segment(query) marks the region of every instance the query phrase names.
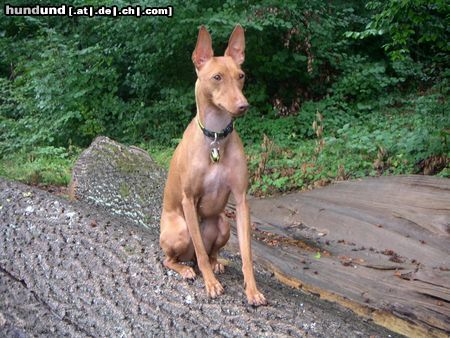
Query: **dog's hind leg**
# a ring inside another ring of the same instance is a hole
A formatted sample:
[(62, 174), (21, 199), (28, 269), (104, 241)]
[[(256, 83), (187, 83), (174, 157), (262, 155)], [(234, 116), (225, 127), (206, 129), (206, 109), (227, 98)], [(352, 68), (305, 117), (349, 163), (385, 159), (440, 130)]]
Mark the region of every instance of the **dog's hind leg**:
[(181, 261), (188, 261), (194, 259), (194, 249), (186, 223), (183, 217), (175, 213), (171, 213), (163, 212), (161, 219), (161, 227), (160, 244), (166, 256), (163, 262), (164, 266), (180, 274), (184, 279), (193, 279), (196, 275), (192, 267), (178, 263)]

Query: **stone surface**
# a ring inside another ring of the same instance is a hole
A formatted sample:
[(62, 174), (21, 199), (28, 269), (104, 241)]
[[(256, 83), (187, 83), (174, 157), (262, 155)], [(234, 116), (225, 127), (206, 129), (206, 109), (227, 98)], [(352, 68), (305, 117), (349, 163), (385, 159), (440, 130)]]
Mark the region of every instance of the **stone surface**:
[(162, 202), (162, 193), (166, 178), (166, 173), (151, 158), (146, 151), (133, 146), (129, 147), (116, 142), (106, 137), (100, 136), (95, 139), (89, 147), (80, 156), (73, 168), (72, 179), (69, 189), (70, 197), (93, 205), (100, 206), (117, 215), (123, 216), (136, 224), (144, 227), (159, 226), (159, 220)]

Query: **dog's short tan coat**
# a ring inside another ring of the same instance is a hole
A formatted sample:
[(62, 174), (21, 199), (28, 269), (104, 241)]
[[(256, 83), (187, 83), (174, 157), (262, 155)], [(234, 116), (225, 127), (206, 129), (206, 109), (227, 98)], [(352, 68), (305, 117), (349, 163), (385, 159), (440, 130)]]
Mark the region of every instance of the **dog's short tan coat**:
[(224, 267), (217, 259), (219, 250), (226, 244), (230, 236), (230, 227), (223, 213), (231, 191), (236, 202), (238, 239), (241, 253), (246, 296), (249, 303), (253, 305), (264, 305), (266, 301), (262, 293), (258, 291), (254, 277), (251, 247), (251, 233), (249, 209), (246, 197), (248, 182), (247, 166), (243, 146), (238, 134), (234, 131), (220, 142), (220, 160), (214, 163), (210, 157), (212, 140), (204, 135), (196, 119), (209, 130), (218, 132), (224, 129), (234, 117), (244, 114), (248, 107), (248, 103), (242, 92), (245, 76), (240, 66), (244, 61), (245, 40), (243, 27), (237, 25), (231, 36), (224, 57), (213, 57), (211, 37), (204, 26), (200, 27), (196, 47), (192, 56), (198, 77), (195, 87), (197, 110), (196, 118), (189, 124), (172, 158), (165, 189), (161, 225), (160, 244), (166, 256), (164, 265), (180, 274), (185, 278), (195, 278), (195, 271), (190, 267), (178, 262), (196, 260), (204, 279), (207, 294), (213, 298), (223, 293), (223, 288), (214, 274), (224, 272)]

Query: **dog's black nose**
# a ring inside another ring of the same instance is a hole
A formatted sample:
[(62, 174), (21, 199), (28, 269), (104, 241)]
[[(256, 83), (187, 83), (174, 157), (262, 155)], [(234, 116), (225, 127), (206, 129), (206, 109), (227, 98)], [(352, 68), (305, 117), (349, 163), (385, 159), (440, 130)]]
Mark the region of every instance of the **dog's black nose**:
[(249, 107), (249, 104), (243, 104), (238, 107), (239, 113), (243, 113), (247, 111)]

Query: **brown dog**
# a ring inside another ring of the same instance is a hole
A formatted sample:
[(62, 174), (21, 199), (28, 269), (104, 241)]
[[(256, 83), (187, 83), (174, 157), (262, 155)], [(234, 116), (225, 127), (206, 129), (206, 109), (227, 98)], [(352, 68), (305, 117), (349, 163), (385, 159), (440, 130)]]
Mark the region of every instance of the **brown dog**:
[(198, 78), (195, 87), (197, 114), (185, 131), (182, 139), (175, 151), (171, 163), (164, 193), (163, 211), (161, 218), (161, 229), (160, 244), (166, 255), (164, 265), (180, 274), (185, 278), (195, 278), (195, 271), (190, 267), (178, 262), (196, 260), (199, 268), (203, 276), (207, 293), (210, 297), (214, 298), (223, 293), (223, 288), (213, 273), (222, 273), (225, 267), (217, 260), (219, 250), (226, 244), (230, 236), (230, 227), (223, 213), (231, 191), (236, 201), (238, 235), (241, 254), (246, 295), (249, 303), (256, 306), (266, 304), (265, 298), (257, 289), (254, 277), (251, 247), (251, 234), (249, 208), (246, 198), (248, 183), (247, 165), (242, 142), (233, 128), (232, 118), (243, 115), (248, 110), (248, 103), (242, 92), (245, 76), (240, 66), (244, 61), (245, 40), (243, 28), (238, 24), (230, 37), (228, 46), (223, 57), (213, 57), (212, 43), (211, 38), (205, 27), (200, 28), (196, 47), (192, 55)]

